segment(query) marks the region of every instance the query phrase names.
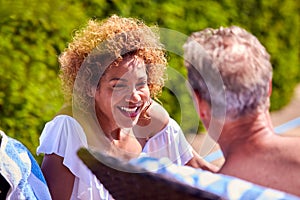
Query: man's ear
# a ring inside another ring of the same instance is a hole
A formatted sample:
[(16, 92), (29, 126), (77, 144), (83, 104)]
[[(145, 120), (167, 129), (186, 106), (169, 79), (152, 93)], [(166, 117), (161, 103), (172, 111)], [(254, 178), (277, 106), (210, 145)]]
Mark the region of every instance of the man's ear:
[(195, 104), (196, 110), (200, 119), (203, 119), (206, 115), (206, 111), (204, 107), (203, 108), (204, 102), (204, 101), (198, 91), (195, 90), (193, 91)]
[(193, 98), (194, 106), (198, 115), (200, 115), (200, 114), (199, 111), (200, 113), (199, 107), (200, 101), (200, 97), (199, 93), (195, 90), (193, 90), (192, 95), (193, 93)]
[(206, 128), (208, 128), (211, 120), (211, 108), (208, 102), (202, 98), (198, 91), (194, 91), (194, 96), (195, 100), (194, 100), (196, 105), (195, 106), (197, 110), (198, 115), (200, 119), (205, 127)]
[(271, 96), (272, 92), (272, 78), (269, 82), (269, 98)]

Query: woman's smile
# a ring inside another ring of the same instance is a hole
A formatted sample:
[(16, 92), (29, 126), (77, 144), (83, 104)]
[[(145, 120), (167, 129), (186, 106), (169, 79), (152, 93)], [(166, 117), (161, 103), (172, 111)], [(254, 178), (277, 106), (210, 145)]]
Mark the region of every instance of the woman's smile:
[(131, 106), (127, 107), (123, 106), (120, 106), (118, 107), (122, 114), (123, 114), (127, 117), (134, 118), (139, 115), (139, 114), (141, 111), (142, 106)]

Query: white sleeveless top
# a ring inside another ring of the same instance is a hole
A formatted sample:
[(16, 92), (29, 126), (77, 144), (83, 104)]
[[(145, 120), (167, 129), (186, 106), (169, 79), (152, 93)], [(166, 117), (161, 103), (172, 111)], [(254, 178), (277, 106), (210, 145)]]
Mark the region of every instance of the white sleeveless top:
[[(51, 121), (46, 124), (40, 138), (40, 145), (37, 149), (37, 154), (50, 154), (54, 153), (64, 158), (63, 163), (75, 176), (75, 178), (71, 200), (83, 199), (87, 200), (104, 199), (104, 200), (113, 199), (109, 193), (100, 182), (77, 156), (77, 152), (80, 147), (87, 147), (87, 141), (82, 128), (78, 122), (72, 117), (65, 115), (58, 115)], [(165, 128), (148, 140), (143, 149), (142, 154), (157, 158), (167, 157), (175, 164), (180, 165), (184, 165), (193, 157), (191, 145), (187, 141), (180, 127), (171, 117), (168, 124)]]

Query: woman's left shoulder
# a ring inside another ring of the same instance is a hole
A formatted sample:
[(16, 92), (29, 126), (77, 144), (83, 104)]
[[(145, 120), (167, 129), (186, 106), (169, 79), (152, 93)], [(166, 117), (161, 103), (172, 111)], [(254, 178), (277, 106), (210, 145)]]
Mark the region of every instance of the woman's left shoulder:
[(151, 118), (151, 123), (156, 130), (158, 130), (155, 132), (159, 132), (160, 131), (168, 125), (170, 118), (168, 113), (163, 106), (154, 101), (153, 102), (149, 109), (149, 115)]
[(160, 132), (165, 128), (166, 128), (170, 121), (170, 118), (168, 112), (161, 105), (154, 101), (153, 101), (151, 105), (149, 107), (146, 112), (146, 118), (140, 119), (136, 126), (134, 128), (134, 132), (139, 134), (137, 135), (142, 136), (145, 138), (149, 138), (155, 135)]

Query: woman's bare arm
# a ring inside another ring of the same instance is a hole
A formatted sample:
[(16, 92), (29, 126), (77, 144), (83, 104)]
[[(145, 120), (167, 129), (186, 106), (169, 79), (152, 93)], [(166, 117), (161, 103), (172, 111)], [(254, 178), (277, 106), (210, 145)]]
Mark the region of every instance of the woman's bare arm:
[[(169, 115), (165, 109), (159, 104), (157, 102), (153, 101), (149, 108), (147, 110), (147, 114), (150, 116), (149, 120), (150, 119), (149, 123), (146, 123), (147, 119), (140, 119), (136, 127), (134, 127), (134, 131), (142, 136), (141, 138), (151, 137), (156, 133), (162, 130), (168, 123), (169, 119)], [(219, 171), (218, 167), (206, 161), (194, 150), (193, 151), (193, 158), (186, 163), (186, 165), (196, 168), (201, 168), (208, 171), (215, 172)], [(146, 142), (146, 139), (142, 144), (143, 147)]]
[[(149, 104), (149, 106), (140, 117), (138, 123), (137, 121), (137, 125), (133, 127), (133, 131), (134, 131), (136, 137), (141, 141), (143, 140), (142, 145), (143, 146), (145, 145), (146, 141), (157, 133), (161, 131), (164, 127), (166, 127), (169, 122), (169, 115), (167, 112), (161, 105), (154, 101), (153, 100), (150, 106)], [(146, 115), (147, 117), (144, 116)]]
[(71, 196), (75, 177), (68, 168), (63, 165), (63, 157), (61, 157), (55, 154), (48, 154), (44, 156), (44, 157), (41, 168), (45, 178), (51, 194), (53, 200), (59, 199), (62, 200), (69, 200)]

